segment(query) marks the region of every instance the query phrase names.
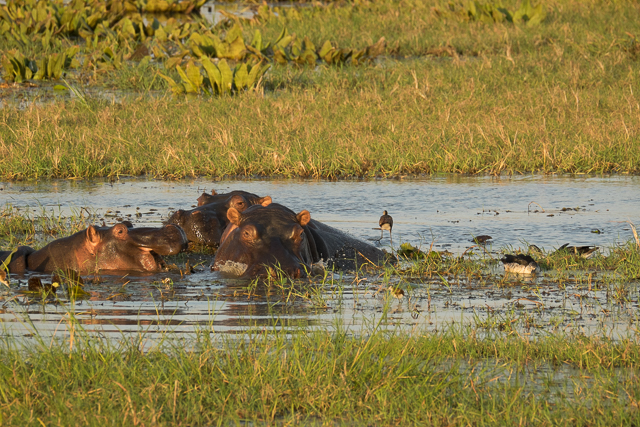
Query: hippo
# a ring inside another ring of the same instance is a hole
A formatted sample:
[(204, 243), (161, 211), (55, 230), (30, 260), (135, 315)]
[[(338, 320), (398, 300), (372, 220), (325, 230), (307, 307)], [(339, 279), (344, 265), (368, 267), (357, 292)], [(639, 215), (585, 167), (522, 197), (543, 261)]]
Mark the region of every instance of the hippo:
[(0, 251), (0, 260), (5, 260), (10, 256), (8, 267), (9, 273), (22, 273), (26, 270), (41, 272), (48, 272), (71, 269), (83, 274), (93, 273), (105, 270), (117, 270), (147, 272), (155, 272), (163, 269), (163, 262), (159, 255), (173, 255), (187, 249), (188, 241), (184, 232), (180, 227), (172, 224), (159, 228), (129, 228), (126, 223), (119, 223), (111, 227), (103, 227), (91, 226), (70, 236), (53, 241), (38, 251), (26, 246), (19, 247), (14, 251)]
[(253, 199), (259, 199), (260, 197), (252, 193), (247, 192), (240, 190), (234, 190), (228, 193), (218, 193), (213, 189), (210, 195), (204, 192), (198, 197), (197, 202), (197, 206), (201, 206), (212, 203), (221, 202), (225, 202), (231, 197), (235, 195), (239, 195), (244, 197), (252, 204), (256, 204)]
[(273, 203), (267, 206), (254, 205), (242, 212), (230, 207), (227, 213), (229, 224), (223, 235), (212, 269), (227, 275), (245, 279), (272, 274), (279, 268), (291, 277), (298, 278), (306, 275), (314, 264), (322, 261), (329, 268), (352, 270), (365, 263), (379, 264), (385, 260), (386, 254), (379, 249), (334, 228), (312, 219), (307, 209), (297, 213), (279, 204)]
[[(215, 248), (219, 246), (221, 236), (228, 224), (227, 215), (227, 211), (231, 206), (238, 211), (242, 212), (251, 205), (257, 205), (268, 206), (271, 202), (271, 196), (262, 197), (243, 191), (233, 191), (229, 193), (209, 195), (204, 192), (198, 199), (198, 207), (191, 210), (177, 210), (167, 221), (168, 224), (174, 224), (178, 225), (184, 229), (189, 241)], [(200, 204), (205, 200), (209, 202), (205, 204)]]

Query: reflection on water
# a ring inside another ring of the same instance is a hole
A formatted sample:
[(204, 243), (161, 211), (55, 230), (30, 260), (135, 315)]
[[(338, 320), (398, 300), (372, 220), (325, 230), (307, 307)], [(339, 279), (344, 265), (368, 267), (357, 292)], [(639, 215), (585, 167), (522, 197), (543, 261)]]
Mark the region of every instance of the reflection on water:
[[(70, 303), (62, 291), (59, 301), (26, 294), (25, 277), (18, 286), (0, 293), (0, 317), (7, 335), (65, 333), (70, 312), (86, 329), (108, 335), (145, 332), (150, 340), (167, 331), (189, 333), (198, 328), (211, 331), (237, 333), (250, 329), (311, 327), (332, 329), (337, 319), (347, 327), (358, 328), (383, 318), (382, 327), (442, 329), (453, 322), (472, 323), (487, 329), (517, 327), (521, 334), (547, 333), (554, 330), (579, 330), (589, 333), (606, 330), (619, 335), (638, 330), (638, 283), (625, 284), (627, 295), (620, 299), (604, 281), (588, 287), (575, 277), (566, 277), (561, 285), (552, 280), (552, 271), (532, 281), (515, 278), (505, 288), (500, 268), (490, 269), (483, 278), (441, 277), (417, 280), (402, 300), (397, 300), (386, 290), (390, 280), (373, 274), (367, 277), (329, 275), (324, 284), (248, 289), (247, 284), (229, 281), (209, 271), (206, 261), (194, 274), (182, 277), (172, 272), (144, 277), (102, 277), (98, 283), (86, 283), (91, 299)], [(632, 237), (626, 220), (639, 222), (640, 180), (635, 177), (480, 177), (442, 176), (405, 181), (374, 180), (337, 182), (293, 180), (211, 181), (202, 179), (176, 182), (136, 179), (117, 181), (56, 181), (0, 183), (0, 203), (66, 216), (85, 208), (96, 213), (96, 222), (128, 219), (139, 225), (158, 225), (175, 209), (192, 207), (203, 190), (229, 191), (239, 189), (271, 197), (297, 211), (307, 208), (315, 218), (363, 239), (378, 239), (377, 221), (384, 208), (394, 217), (394, 244), (402, 241), (449, 250), (459, 254), (468, 248), (473, 235), (489, 234), (494, 238), (489, 253), (507, 245), (522, 246), (530, 242), (549, 250), (564, 243), (611, 246)]]

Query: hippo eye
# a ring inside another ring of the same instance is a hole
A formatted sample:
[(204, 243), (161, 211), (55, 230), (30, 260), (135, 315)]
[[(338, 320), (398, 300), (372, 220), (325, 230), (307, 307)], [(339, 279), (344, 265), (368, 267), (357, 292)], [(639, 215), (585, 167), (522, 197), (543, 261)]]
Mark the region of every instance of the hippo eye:
[(300, 227), (295, 227), (292, 231), (292, 240), (296, 242), (296, 243), (300, 243), (301, 242), (303, 237), (302, 236), (304, 232), (304, 230)]
[(243, 227), (243, 228), (241, 232), (242, 239), (246, 241), (253, 241), (257, 240), (258, 236), (258, 232), (256, 228), (251, 225), (250, 225)]

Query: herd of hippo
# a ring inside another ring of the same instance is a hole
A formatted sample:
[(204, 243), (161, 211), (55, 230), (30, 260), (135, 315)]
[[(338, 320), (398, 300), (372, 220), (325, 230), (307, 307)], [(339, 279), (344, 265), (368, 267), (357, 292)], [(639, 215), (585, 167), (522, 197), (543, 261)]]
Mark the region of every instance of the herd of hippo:
[(70, 236), (56, 240), (37, 251), (27, 246), (22, 246), (13, 251), (0, 251), (0, 268), (4, 264), (10, 273), (22, 274), (26, 271), (47, 272), (72, 269), (82, 274), (115, 271), (157, 272), (165, 268), (161, 256), (176, 254), (187, 249), (190, 242), (218, 248), (211, 268), (231, 277), (249, 278), (271, 274), (278, 269), (295, 278), (304, 276), (320, 263), (330, 268), (350, 270), (364, 263), (379, 264), (385, 260), (386, 254), (378, 248), (313, 219), (307, 209), (297, 213), (282, 205), (272, 202), (271, 197), (261, 197), (241, 190), (217, 195), (214, 190), (211, 194), (203, 193), (198, 199), (198, 207), (191, 210), (177, 210), (161, 228), (134, 228), (130, 222), (123, 222), (110, 227), (91, 226)]

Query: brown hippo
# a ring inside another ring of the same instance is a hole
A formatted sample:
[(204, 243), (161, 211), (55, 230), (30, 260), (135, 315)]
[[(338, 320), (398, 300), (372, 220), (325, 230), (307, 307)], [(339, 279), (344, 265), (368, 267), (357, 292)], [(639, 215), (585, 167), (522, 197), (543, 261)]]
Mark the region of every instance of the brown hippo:
[(13, 253), (9, 251), (0, 252), (0, 262), (11, 255), (11, 259), (8, 265), (9, 273), (22, 273), (26, 270), (41, 272), (70, 269), (84, 274), (107, 270), (119, 270), (149, 272), (158, 271), (164, 266), (160, 256), (176, 254), (187, 248), (188, 242), (184, 231), (178, 226), (172, 224), (159, 228), (130, 228), (124, 223), (119, 223), (111, 227), (99, 227), (91, 226), (70, 236), (56, 240), (37, 251), (29, 247), (21, 246)]
[[(258, 204), (258, 205), (267, 206), (271, 203), (271, 196), (262, 197), (242, 191), (233, 191), (229, 193), (209, 195), (204, 192), (198, 199), (198, 207), (191, 210), (177, 210), (167, 221), (167, 223), (179, 225), (185, 230), (188, 240), (191, 242), (203, 244), (214, 248), (219, 246), (221, 236), (228, 224), (227, 214), (227, 210), (232, 207), (241, 213), (250, 206)], [(202, 199), (209, 201), (207, 204), (201, 204)]]
[(353, 269), (366, 262), (379, 263), (385, 260), (385, 253), (375, 247), (338, 230), (312, 219), (309, 212), (304, 210), (297, 214), (284, 206), (275, 203), (265, 207), (259, 205), (250, 207), (241, 213), (231, 207), (227, 213), (230, 224), (225, 231), (212, 268), (228, 275), (244, 278), (267, 275), (275, 266), (294, 278), (304, 276), (314, 263), (325, 262), (328, 268)]

